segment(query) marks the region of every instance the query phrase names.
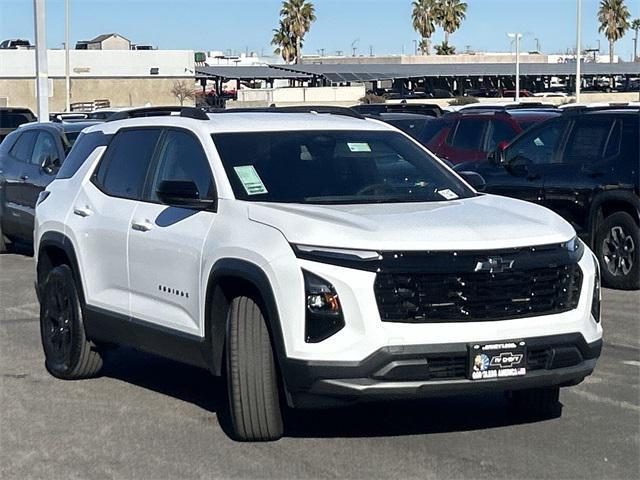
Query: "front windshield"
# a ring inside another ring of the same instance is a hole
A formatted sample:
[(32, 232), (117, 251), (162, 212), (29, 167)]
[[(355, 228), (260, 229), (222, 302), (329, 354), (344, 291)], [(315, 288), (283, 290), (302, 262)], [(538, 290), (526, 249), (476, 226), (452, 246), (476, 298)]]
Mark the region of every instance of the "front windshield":
[(286, 131), (229, 133), (214, 134), (213, 138), (237, 199), (273, 202), (335, 204), (409, 202), (445, 201), (474, 196), (473, 191), (413, 142), (400, 133), (388, 131)]

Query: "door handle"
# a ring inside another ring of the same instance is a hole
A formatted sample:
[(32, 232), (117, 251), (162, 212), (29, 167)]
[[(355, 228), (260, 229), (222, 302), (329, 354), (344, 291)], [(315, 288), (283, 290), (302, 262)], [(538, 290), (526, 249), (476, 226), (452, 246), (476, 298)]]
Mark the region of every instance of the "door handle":
[(142, 232), (146, 232), (152, 229), (153, 227), (151, 223), (147, 221), (143, 222), (134, 222), (136, 221), (132, 222), (131, 227), (133, 230)]
[(89, 216), (93, 213), (92, 212), (89, 208), (74, 208), (74, 209), (73, 213), (76, 215), (84, 218)]
[(27, 175), (23, 175), (19, 178), (24, 182), (26, 182), (29, 178), (29, 176)]

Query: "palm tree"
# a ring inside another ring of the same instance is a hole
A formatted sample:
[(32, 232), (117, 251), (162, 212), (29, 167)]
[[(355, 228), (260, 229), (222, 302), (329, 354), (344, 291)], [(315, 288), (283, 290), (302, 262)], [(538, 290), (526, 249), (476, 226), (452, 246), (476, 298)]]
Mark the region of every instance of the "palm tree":
[(640, 18), (635, 18), (631, 23), (631, 27), (630, 27), (635, 33), (633, 40), (634, 40), (633, 60), (634, 62), (638, 59), (637, 55), (638, 33), (640, 30)]
[(412, 22), (414, 30), (420, 34), (421, 38), (419, 45), (420, 50), (424, 54), (429, 55), (429, 51), (430, 39), (435, 31), (438, 20), (438, 0), (415, 0), (412, 4), (413, 8), (412, 13)]
[(455, 47), (451, 45), (449, 45), (447, 41), (443, 41), (442, 43), (435, 46), (437, 56), (438, 55), (454, 55), (456, 52)]
[(610, 63), (613, 63), (614, 55), (614, 43), (623, 37), (629, 26), (629, 20), (630, 14), (628, 9), (623, 0), (601, 0), (598, 12), (598, 20), (600, 24), (598, 31), (606, 36), (609, 42), (609, 51)]
[(296, 41), (285, 22), (281, 19), (279, 23), (279, 28), (273, 30), (273, 37), (271, 43), (275, 47), (274, 53), (282, 56), (283, 60), (287, 63), (293, 62), (296, 58)]
[(309, 30), (312, 22), (316, 20), (315, 12), (315, 8), (313, 4), (304, 0), (284, 0), (280, 12), (281, 19), (287, 27), (295, 40), (295, 59), (296, 63), (300, 63), (301, 59), (302, 43), (305, 35)]
[(466, 16), (467, 3), (456, 0), (439, 0), (438, 13), (439, 11), (439, 25), (444, 29), (444, 40), (443, 45), (448, 43), (449, 34), (451, 34), (457, 30)]

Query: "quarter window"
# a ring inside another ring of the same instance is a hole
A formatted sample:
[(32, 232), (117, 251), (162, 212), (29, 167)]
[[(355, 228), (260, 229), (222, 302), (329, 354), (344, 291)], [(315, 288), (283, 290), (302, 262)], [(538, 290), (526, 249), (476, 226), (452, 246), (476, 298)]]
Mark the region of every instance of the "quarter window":
[(134, 129), (120, 131), (115, 137), (108, 148), (94, 175), (94, 182), (105, 194), (117, 197), (131, 199), (141, 199), (147, 174), (161, 131), (157, 129)]

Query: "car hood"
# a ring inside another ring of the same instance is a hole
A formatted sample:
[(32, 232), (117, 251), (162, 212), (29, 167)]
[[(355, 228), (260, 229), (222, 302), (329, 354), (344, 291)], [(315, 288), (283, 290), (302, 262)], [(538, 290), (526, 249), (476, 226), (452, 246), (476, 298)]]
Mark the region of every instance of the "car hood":
[(466, 250), (494, 249), (565, 242), (575, 235), (572, 226), (550, 210), (537, 205), (509, 198), (485, 194), (470, 198), (443, 202), (352, 205), (309, 205), (260, 202), (248, 204), (248, 215), (251, 220), (271, 226), (281, 231), (290, 243), (339, 248), (381, 250)]

